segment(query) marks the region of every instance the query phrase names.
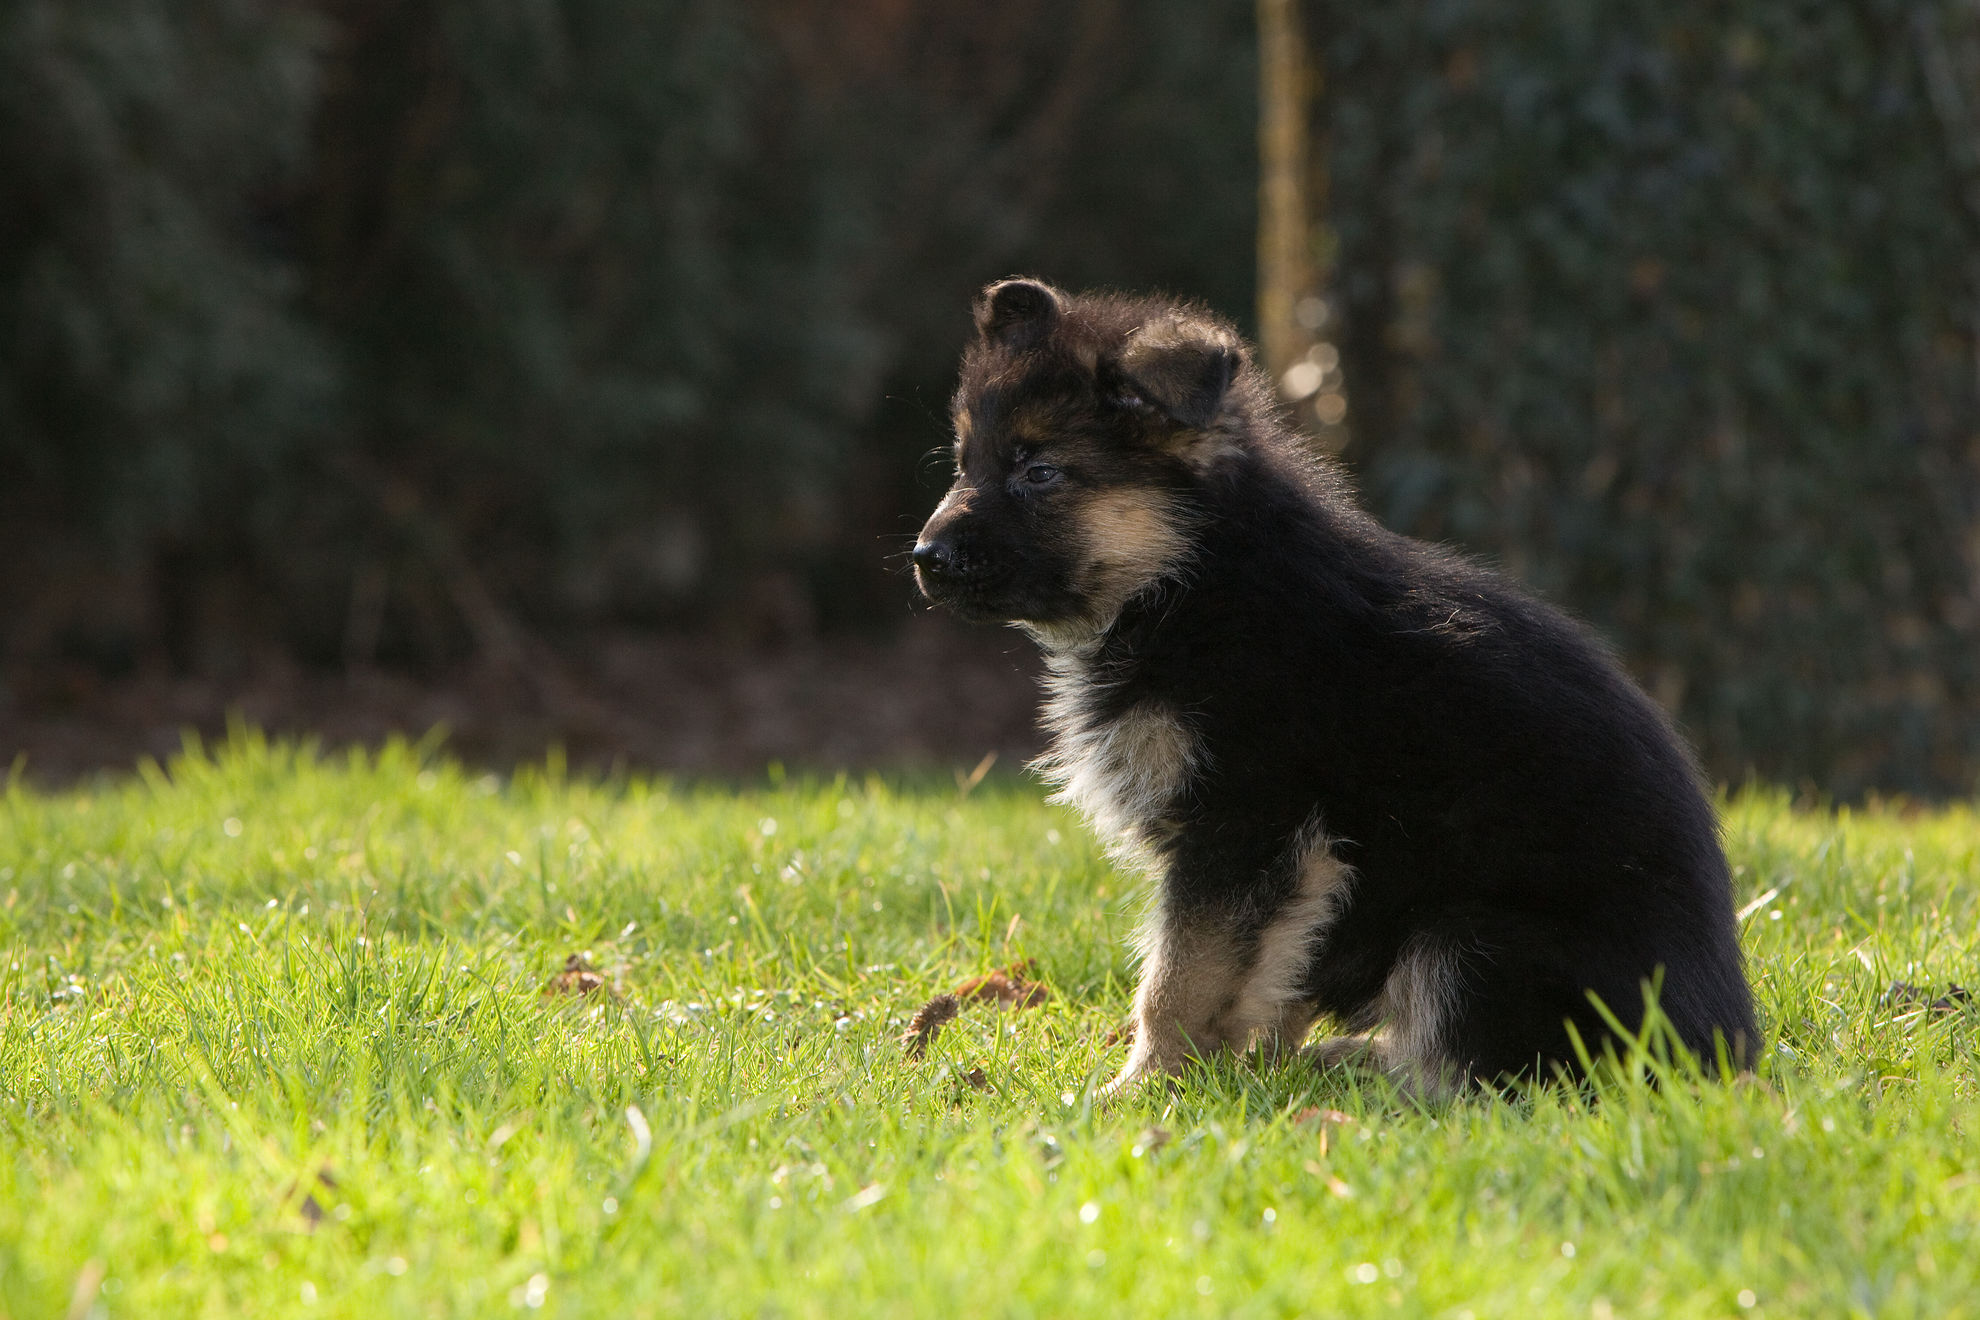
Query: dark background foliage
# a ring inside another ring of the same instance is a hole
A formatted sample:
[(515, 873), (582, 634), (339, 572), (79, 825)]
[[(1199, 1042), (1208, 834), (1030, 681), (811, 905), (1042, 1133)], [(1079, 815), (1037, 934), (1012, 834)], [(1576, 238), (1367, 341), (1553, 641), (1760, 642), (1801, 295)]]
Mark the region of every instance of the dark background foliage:
[(897, 614), (906, 593), (875, 568), (925, 501), (915, 464), (942, 437), (948, 380), (975, 287), (1022, 264), (1076, 283), (1165, 284), (1241, 308), (1249, 298), (1255, 96), (1249, 14), (1176, 2), (1130, 8), (1104, 0), (957, 7), (676, 0), (84, 0), (23, 0), (0, 29), (0, 424), (5, 655), (16, 665), (77, 654), (103, 664), (242, 665), (253, 646), (276, 646), (317, 663), (440, 665), (513, 629), (600, 622), (801, 628)]
[(1701, 741), (1718, 773), (1812, 780), (1837, 791), (1971, 789), (1979, 756), (1980, 414), (1976, 414), (1976, 212), (1970, 207), (1974, 134), (1970, 7), (1851, 0), (1847, 3), (1440, 0), (1399, 6), (1318, 6), (1315, 29), (1331, 78), (1326, 99), (1345, 328), (1341, 346), (1357, 424), (1350, 453), (1381, 513), (1396, 526), (1490, 551), (1519, 575), (1591, 616)]
[[(599, 634), (658, 629), (762, 642), (895, 628), (910, 594), (889, 563), (943, 484), (934, 449), (971, 291), (1008, 272), (1188, 293), (1246, 320), (1255, 284), (1257, 42), (1249, 7), (1173, 0), (933, 5), (890, 0), (14, 0), (0, 25), (0, 708), (52, 672), (201, 675), (227, 683), (282, 665), (437, 676), (464, 662), (568, 656)], [(1594, 620), (1701, 742), (1713, 773), (1805, 780), (1831, 790), (1970, 791), (1980, 773), (1980, 432), (1975, 327), (1980, 311), (1980, 81), (1970, 9), (1951, 0), (1520, 0), (1308, 1), (1318, 172), (1331, 186), (1315, 225), (1348, 401), (1344, 456), (1393, 526), (1481, 551)]]

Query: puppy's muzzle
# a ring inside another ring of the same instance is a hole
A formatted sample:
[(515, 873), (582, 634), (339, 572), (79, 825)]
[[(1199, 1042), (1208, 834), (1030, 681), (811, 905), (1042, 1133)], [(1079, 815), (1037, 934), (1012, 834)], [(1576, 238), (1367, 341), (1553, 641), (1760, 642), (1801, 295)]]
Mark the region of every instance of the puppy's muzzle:
[(957, 573), (959, 562), (953, 546), (945, 540), (938, 539), (919, 542), (913, 549), (912, 558), (918, 572), (926, 578), (938, 580), (948, 578)]
[(950, 536), (940, 535), (918, 542), (912, 554), (918, 582), (925, 595), (953, 604), (984, 586), (987, 575), (984, 557)]

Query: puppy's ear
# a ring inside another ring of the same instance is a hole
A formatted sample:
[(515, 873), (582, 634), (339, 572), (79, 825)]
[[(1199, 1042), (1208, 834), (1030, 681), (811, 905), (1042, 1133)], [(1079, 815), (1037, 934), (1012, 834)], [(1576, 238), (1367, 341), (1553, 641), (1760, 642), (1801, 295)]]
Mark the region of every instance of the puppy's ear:
[(986, 287), (976, 304), (974, 314), (979, 335), (987, 341), (1019, 349), (1031, 347), (1044, 339), (1062, 312), (1061, 296), (1049, 285), (1026, 277), (997, 281)]
[(1183, 314), (1146, 323), (1130, 337), (1119, 358), (1119, 371), (1135, 394), (1177, 423), (1190, 428), (1206, 427), (1216, 416), (1243, 363), (1243, 348), (1237, 337), (1224, 327)]

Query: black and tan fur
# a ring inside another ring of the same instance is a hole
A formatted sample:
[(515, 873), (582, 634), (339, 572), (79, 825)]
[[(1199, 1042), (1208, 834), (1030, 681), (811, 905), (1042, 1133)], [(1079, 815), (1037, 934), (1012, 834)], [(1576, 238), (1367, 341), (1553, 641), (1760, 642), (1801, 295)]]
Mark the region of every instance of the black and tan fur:
[(1153, 876), (1132, 1052), (1115, 1088), (1220, 1049), (1299, 1044), (1322, 1015), (1353, 1034), (1313, 1047), (1322, 1060), (1363, 1058), (1424, 1089), (1574, 1066), (1569, 1024), (1597, 1051), (1608, 1034), (1591, 994), (1632, 1028), (1643, 1015), (1643, 986), (1662, 973), (1661, 1007), (1686, 1045), (1710, 1059), (1721, 1042), (1738, 1060), (1758, 1039), (1736, 939), (1728, 873), (1694, 763), (1666, 719), (1583, 629), (1499, 576), (1461, 558), (1387, 531), (1357, 507), (1339, 473), (1303, 450), (1232, 327), (1195, 307), (1119, 296), (1073, 296), (1026, 279), (985, 290), (955, 401), (957, 480), (923, 530), (914, 558), (923, 591), (966, 616), (1016, 621), (1045, 648), (1053, 745), (1042, 769), (1125, 860)]

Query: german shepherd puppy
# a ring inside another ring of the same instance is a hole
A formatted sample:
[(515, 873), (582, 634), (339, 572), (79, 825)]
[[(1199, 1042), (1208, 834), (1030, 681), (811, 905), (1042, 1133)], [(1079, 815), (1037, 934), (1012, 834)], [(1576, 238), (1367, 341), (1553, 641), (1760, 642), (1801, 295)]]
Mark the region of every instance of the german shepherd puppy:
[(1356, 505), (1341, 472), (1303, 447), (1233, 327), (1195, 306), (1108, 294), (1072, 296), (1032, 279), (1007, 279), (981, 294), (953, 405), (957, 477), (912, 551), (917, 581), (928, 598), (973, 619), (1015, 621), (1041, 644), (1048, 663), (1045, 774), (1123, 858), (1150, 871), (1156, 892), (1143, 933), (1132, 1052), (1112, 1091), (1224, 1048), (1297, 1046), (1323, 1013), (1355, 1034), (1316, 1047), (1318, 1058), (1373, 1063), (1418, 1091), (1577, 1069), (1571, 1029), (1598, 1055), (1611, 1032), (1591, 995), (1633, 1031), (1660, 973), (1662, 1011), (1690, 1051), (1744, 1062), (1759, 1040), (1713, 811), (1692, 758), (1662, 713), (1583, 628), (1481, 565), (1386, 530)]

